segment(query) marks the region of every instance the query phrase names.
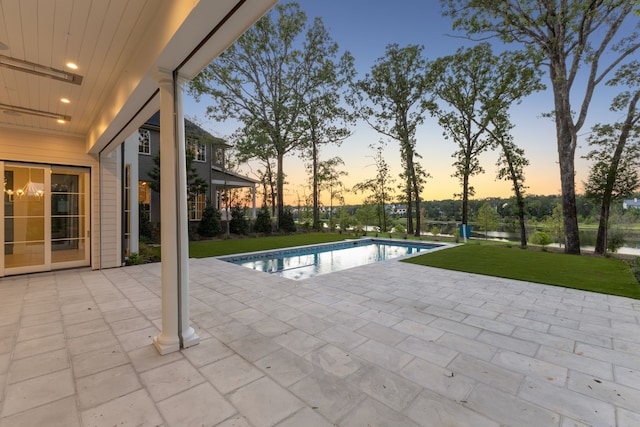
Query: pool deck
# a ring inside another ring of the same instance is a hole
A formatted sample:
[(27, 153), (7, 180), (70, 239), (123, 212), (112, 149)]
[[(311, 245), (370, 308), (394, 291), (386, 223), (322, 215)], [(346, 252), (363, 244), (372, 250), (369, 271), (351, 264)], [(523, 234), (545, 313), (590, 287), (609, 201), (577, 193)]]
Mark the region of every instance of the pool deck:
[(0, 427), (35, 426), (217, 426), (221, 427), (418, 426), (640, 426), (640, 300), (436, 269), (392, 261), (368, 265), (295, 282), (213, 259), (190, 260), (192, 322), (202, 340), (198, 346), (160, 357), (150, 343), (160, 324), (160, 264), (153, 264), (98, 271), (76, 270), (0, 279)]

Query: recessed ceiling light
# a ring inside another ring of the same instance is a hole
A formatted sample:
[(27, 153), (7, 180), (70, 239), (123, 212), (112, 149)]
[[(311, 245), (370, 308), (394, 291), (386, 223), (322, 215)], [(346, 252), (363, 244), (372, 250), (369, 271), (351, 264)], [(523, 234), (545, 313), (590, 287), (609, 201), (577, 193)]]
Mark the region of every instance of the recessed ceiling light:
[(61, 98), (60, 100), (61, 102), (66, 104), (70, 103), (70, 100), (66, 98)]
[(78, 67), (75, 63), (71, 62), (68, 62), (66, 65), (67, 67), (71, 69), (76, 70), (78, 69)]
[(61, 124), (63, 124), (67, 122), (63, 119), (57, 119), (57, 122)]

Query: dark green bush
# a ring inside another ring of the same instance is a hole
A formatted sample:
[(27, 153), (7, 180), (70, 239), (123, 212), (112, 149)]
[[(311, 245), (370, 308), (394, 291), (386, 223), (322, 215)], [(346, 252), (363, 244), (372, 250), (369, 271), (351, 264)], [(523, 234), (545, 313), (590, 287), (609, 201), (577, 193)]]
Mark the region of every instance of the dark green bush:
[(202, 217), (197, 229), (198, 234), (203, 237), (213, 237), (217, 235), (221, 232), (221, 216), (219, 211), (210, 203), (208, 203), (205, 208), (203, 212)]
[(625, 233), (620, 230), (610, 230), (608, 235), (607, 242), (607, 248), (609, 252), (615, 253), (619, 249), (624, 246), (625, 240)]
[(229, 225), (229, 232), (236, 234), (248, 234), (249, 225), (248, 221), (245, 217), (245, 211), (244, 207), (240, 205), (237, 205), (232, 208), (231, 213), (231, 219)]
[(294, 220), (293, 213), (290, 208), (286, 208), (283, 213), (279, 221), (279, 227), (280, 231), (285, 232), (296, 232), (297, 228)]
[(271, 216), (268, 208), (264, 205), (257, 214), (254, 226), (254, 231), (257, 233), (271, 233), (272, 229)]

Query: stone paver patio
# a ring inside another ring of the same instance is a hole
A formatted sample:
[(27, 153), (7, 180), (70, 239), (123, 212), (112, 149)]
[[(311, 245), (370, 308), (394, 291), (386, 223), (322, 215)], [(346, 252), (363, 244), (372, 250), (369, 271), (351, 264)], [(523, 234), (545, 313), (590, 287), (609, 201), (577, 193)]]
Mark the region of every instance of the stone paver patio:
[(370, 265), (296, 282), (256, 272), (215, 259), (191, 260), (191, 317), (202, 343), (180, 352), (160, 357), (150, 343), (160, 327), (160, 264), (97, 271), (75, 270), (0, 279), (0, 427), (35, 426), (218, 426), (222, 427), (411, 426), (640, 426), (640, 301), (561, 288), (453, 272), (395, 262)]

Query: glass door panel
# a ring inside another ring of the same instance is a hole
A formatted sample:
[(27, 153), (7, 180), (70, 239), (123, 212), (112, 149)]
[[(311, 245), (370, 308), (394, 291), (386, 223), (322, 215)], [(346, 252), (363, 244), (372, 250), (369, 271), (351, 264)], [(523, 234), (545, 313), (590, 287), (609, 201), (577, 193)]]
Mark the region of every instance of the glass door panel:
[(53, 264), (68, 263), (75, 265), (89, 261), (87, 217), (88, 210), (86, 192), (88, 185), (88, 173), (80, 171), (53, 168), (51, 175), (51, 255)]
[(48, 269), (50, 261), (47, 250), (48, 230), (46, 216), (48, 200), (44, 195), (48, 177), (48, 168), (29, 166), (7, 165), (4, 169), (4, 269), (18, 269), (14, 272), (40, 271)]

